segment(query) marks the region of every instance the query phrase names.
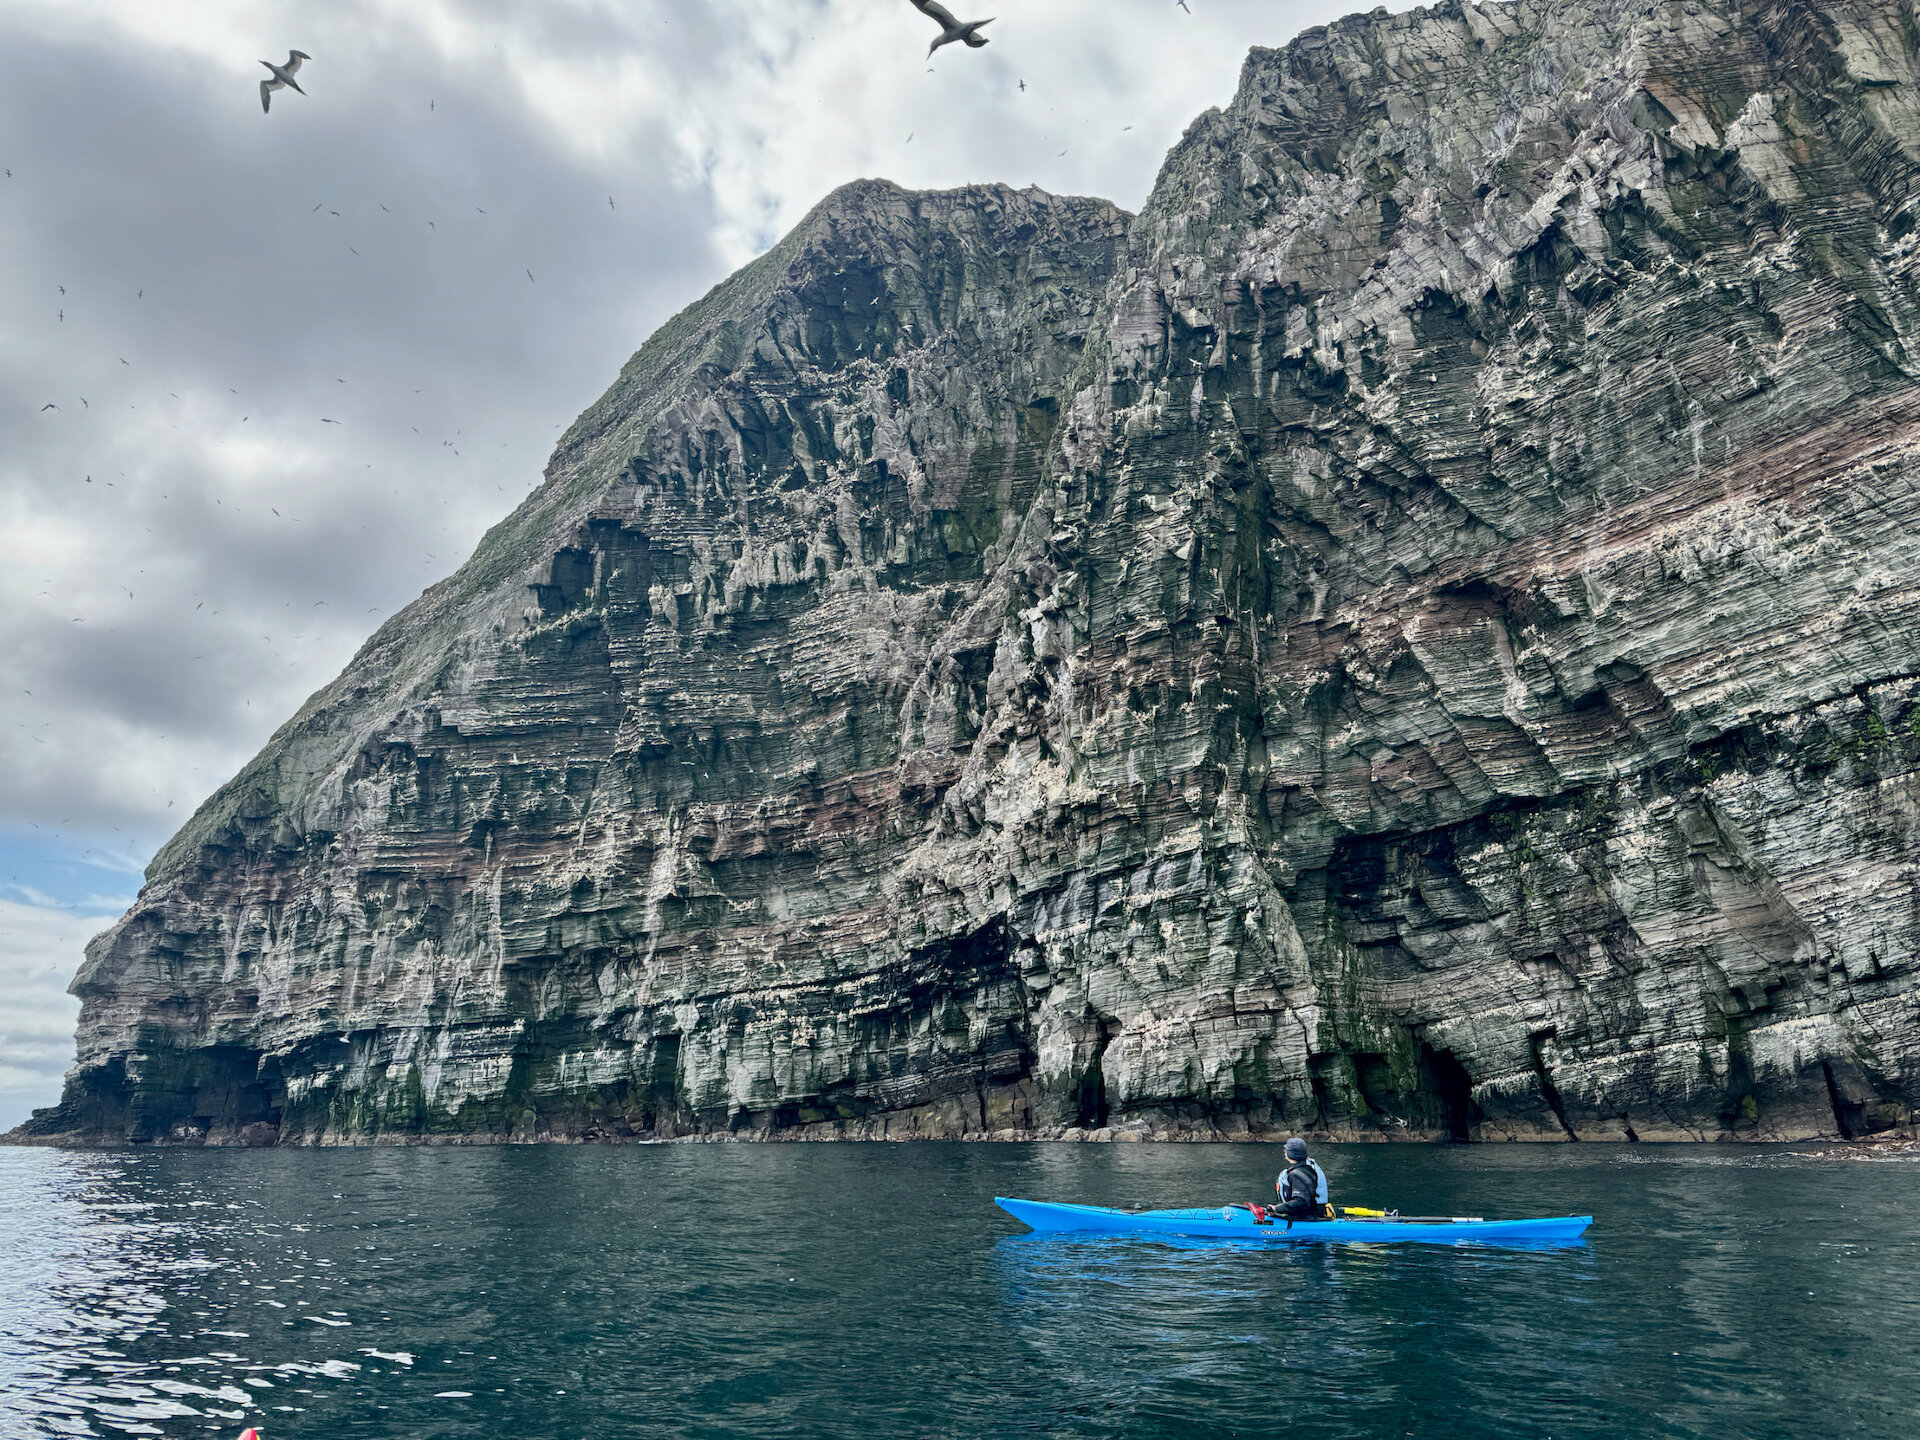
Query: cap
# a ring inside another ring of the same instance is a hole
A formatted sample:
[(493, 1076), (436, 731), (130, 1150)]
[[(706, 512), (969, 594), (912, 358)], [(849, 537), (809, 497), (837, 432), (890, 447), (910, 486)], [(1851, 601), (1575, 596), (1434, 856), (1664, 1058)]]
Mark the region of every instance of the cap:
[(1287, 1159), (1294, 1161), (1302, 1160), (1307, 1157), (1308, 1152), (1306, 1143), (1304, 1139), (1296, 1136), (1288, 1139), (1285, 1143), (1285, 1154)]

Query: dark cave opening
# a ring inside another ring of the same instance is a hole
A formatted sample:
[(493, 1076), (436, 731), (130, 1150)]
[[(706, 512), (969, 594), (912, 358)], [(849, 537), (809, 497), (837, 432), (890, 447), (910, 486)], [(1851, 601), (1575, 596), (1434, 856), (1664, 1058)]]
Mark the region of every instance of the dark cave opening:
[(1843, 1139), (1852, 1140), (1868, 1132), (1869, 1128), (1864, 1122), (1865, 1104), (1847, 1100), (1842, 1096), (1830, 1062), (1822, 1061), (1822, 1069), (1832, 1110), (1839, 1135)]
[[(1362, 1111), (1354, 1118), (1363, 1125), (1398, 1128), (1440, 1137), (1449, 1142), (1468, 1143), (1484, 1117), (1473, 1097), (1473, 1079), (1464, 1064), (1450, 1051), (1421, 1040), (1410, 1072), (1403, 1059), (1377, 1052), (1356, 1052), (1347, 1056)], [(1322, 1124), (1327, 1120), (1325, 1081), (1315, 1077), (1315, 1094)]]
[(1469, 1073), (1457, 1057), (1447, 1050), (1437, 1050), (1423, 1042), (1421, 1049), (1422, 1068), (1430, 1079), (1431, 1088), (1441, 1107), (1444, 1131), (1449, 1141), (1465, 1143), (1471, 1139), (1473, 1126), (1482, 1118), (1472, 1095), (1473, 1082)]
[(1075, 1093), (1076, 1124), (1085, 1129), (1098, 1129), (1108, 1124), (1109, 1108), (1101, 1061), (1111, 1037), (1106, 1022), (1096, 1021), (1093, 1055), (1081, 1075)]

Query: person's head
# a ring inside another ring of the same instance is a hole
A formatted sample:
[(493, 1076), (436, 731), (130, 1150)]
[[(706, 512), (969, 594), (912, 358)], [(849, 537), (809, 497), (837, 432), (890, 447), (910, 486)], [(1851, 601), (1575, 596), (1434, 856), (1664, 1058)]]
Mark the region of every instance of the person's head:
[(1290, 1162), (1297, 1162), (1305, 1160), (1308, 1154), (1307, 1144), (1303, 1138), (1295, 1136), (1288, 1139), (1285, 1143), (1285, 1157)]

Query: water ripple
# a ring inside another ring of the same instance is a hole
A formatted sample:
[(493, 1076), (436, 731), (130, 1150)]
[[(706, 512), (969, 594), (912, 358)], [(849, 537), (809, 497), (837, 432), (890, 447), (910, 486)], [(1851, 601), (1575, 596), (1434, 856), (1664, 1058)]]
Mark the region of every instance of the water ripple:
[(1590, 1243), (1529, 1249), (1027, 1237), (989, 1203), (994, 1193), (1161, 1205), (1260, 1198), (1279, 1162), (1267, 1147), (918, 1146), (0, 1154), (0, 1434), (11, 1436), (225, 1436), (257, 1423), (269, 1440), (306, 1436), (1211, 1436), (1307, 1425), (1316, 1436), (1713, 1436), (1799, 1433), (1810, 1414), (1827, 1430), (1887, 1439), (1908, 1434), (1920, 1227), (1905, 1205), (1906, 1170), (1804, 1151), (1676, 1147), (1327, 1148), (1340, 1199), (1446, 1213), (1596, 1213)]

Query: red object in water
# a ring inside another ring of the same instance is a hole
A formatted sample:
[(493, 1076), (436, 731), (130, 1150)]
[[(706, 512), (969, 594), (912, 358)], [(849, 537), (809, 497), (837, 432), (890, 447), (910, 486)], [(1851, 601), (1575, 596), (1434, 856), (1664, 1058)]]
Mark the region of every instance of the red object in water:
[(256, 1428), (250, 1427), (241, 1433), (239, 1440), (261, 1440)]

